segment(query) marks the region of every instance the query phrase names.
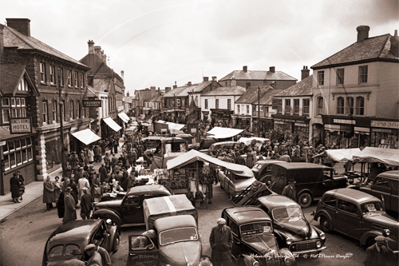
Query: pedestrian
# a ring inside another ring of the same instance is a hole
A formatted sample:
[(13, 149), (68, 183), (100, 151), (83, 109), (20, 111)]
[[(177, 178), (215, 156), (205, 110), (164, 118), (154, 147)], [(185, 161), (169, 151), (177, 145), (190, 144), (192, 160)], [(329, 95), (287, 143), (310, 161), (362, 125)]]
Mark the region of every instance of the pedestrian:
[(111, 164), (111, 158), (108, 152), (107, 152), (104, 158), (104, 164), (108, 164), (106, 163)]
[(46, 203), (46, 209), (48, 212), (51, 208), (52, 210), (52, 202), (54, 202), (54, 184), (51, 182), (50, 177), (51, 176), (47, 176), (43, 184), (43, 203)]
[(54, 201), (52, 202), (55, 202), (57, 207), (57, 203), (61, 192), (61, 184), (59, 176), (56, 176), (54, 182), (53, 181), (54, 189)]
[(14, 203), (19, 203), (21, 202), (19, 198), (20, 196), (20, 186), (19, 179), (16, 171), (15, 173), (14, 171), (13, 176), (10, 180), (10, 190), (12, 198)]
[(81, 260), (82, 256), (81, 250), (79, 249), (73, 249), (71, 253), (67, 254), (73, 256), (72, 258), (65, 261), (61, 264), (59, 265), (66, 266), (86, 266), (86, 264), (85, 262)]
[(81, 217), (84, 221), (87, 217), (87, 219), (90, 219), (90, 214), (93, 208), (93, 198), (89, 192), (88, 194), (88, 190), (85, 186), (83, 189), (83, 194), (81, 198), (81, 203), (80, 208), (81, 206)]
[(284, 151), (282, 156), (280, 156), (279, 160), (287, 162), (291, 162), (291, 159), (289, 155), (288, 156), (288, 151)]
[(87, 174), (85, 173), (78, 181), (78, 187), (79, 195), (78, 200), (81, 201), (81, 198), (83, 194), (83, 189), (85, 188), (90, 189), (90, 184), (87, 178)]
[(88, 151), (88, 158), (89, 164), (93, 164), (94, 162), (94, 152), (92, 148), (89, 148)]
[[(367, 266), (377, 266), (375, 265), (382, 266), (395, 265), (397, 263), (396, 257), (391, 249), (389, 248), (388, 241), (385, 237), (380, 235), (375, 238), (376, 243), (373, 245), (367, 248), (366, 253), (366, 260), (364, 261), (364, 265)], [(396, 263), (395, 262), (396, 259)]]
[(86, 263), (87, 266), (95, 265), (98, 266), (102, 266), (102, 260), (101, 256), (96, 250), (96, 246), (93, 244), (88, 244), (84, 249), (87, 255), (88, 255), (88, 259)]
[(256, 161), (256, 155), (254, 155), (254, 152), (253, 152), (251, 147), (248, 147), (247, 151), (246, 166), (251, 169), (254, 165)]
[(209, 241), (212, 249), (212, 261), (215, 266), (229, 266), (234, 265), (231, 256), (231, 251), (233, 242), (233, 238), (232, 233), (230, 227), (226, 225), (226, 220), (220, 217), (217, 221), (217, 227), (212, 228)]
[(65, 193), (64, 202), (64, 212), (63, 223), (66, 223), (70, 221), (75, 221), (77, 218), (76, 211), (76, 207), (75, 209), (76, 204), (75, 200), (71, 194), (72, 190), (72, 188), (71, 187), (67, 187), (65, 190), (64, 195)]
[(99, 171), (101, 183), (107, 181), (108, 176), (108, 172), (107, 169), (106, 169), (104, 164), (102, 164), (98, 171)]
[(25, 191), (24, 180), (23, 176), (22, 176), (20, 171), (17, 171), (18, 178), (19, 184), (19, 199), (22, 203), (22, 195), (23, 195)]
[(65, 210), (64, 199), (65, 195), (63, 190), (62, 190), (59, 196), (57, 203), (57, 208), (58, 216), (59, 218), (63, 218), (64, 216)]
[(135, 171), (132, 170), (129, 175), (127, 179), (127, 183), (125, 191), (127, 191), (136, 184), (136, 180)]
[(296, 191), (295, 184), (296, 182), (293, 178), (289, 179), (288, 185), (285, 186), (282, 192), (282, 195), (286, 196), (290, 198), (295, 201), (296, 201)]
[(97, 249), (96, 251), (100, 254), (103, 266), (111, 266), (112, 263), (111, 258), (107, 250), (99, 245), (99, 240), (95, 239), (93, 243), (94, 243)]
[(72, 191), (71, 194), (75, 201), (75, 207), (78, 208), (77, 203), (78, 205), (78, 194), (79, 194), (76, 182), (75, 183), (75, 178), (73, 177), (71, 177), (69, 187), (71, 187)]

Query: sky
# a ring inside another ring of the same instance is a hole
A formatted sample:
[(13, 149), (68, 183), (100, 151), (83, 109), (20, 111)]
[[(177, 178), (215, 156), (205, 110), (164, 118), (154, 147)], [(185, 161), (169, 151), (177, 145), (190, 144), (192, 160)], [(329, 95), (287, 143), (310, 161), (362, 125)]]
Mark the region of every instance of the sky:
[(0, 11), (1, 24), (6, 24), (6, 18), (29, 18), (32, 36), (75, 59), (80, 61), (88, 52), (88, 40), (93, 40), (96, 46), (100, 46), (108, 58), (107, 64), (119, 75), (123, 69), (126, 90), (132, 95), (134, 90), (148, 88), (152, 86), (161, 88), (200, 82), (206, 77), (216, 76), (218, 80), (235, 70), (241, 70), (245, 65), (250, 70), (269, 70), (269, 66), (275, 66), (276, 71), (282, 71), (300, 81), (302, 66), (311, 66), (334, 54), (355, 42), (357, 37), (356, 26), (367, 24), (370, 28), (369, 37), (387, 34), (394, 35), (394, 30), (399, 28), (399, 9), (397, 0), (206, 0), (76, 0), (2, 0)]

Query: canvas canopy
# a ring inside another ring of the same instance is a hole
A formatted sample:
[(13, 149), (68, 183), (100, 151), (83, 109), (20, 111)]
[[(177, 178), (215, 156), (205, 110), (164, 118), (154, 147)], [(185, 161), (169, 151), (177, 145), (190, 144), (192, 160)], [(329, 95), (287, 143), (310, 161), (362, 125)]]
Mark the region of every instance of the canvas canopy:
[(191, 150), (187, 153), (185, 153), (167, 162), (167, 170), (171, 170), (177, 168), (182, 167), (188, 164), (192, 163), (196, 161), (201, 161), (206, 162), (223, 167), (229, 170), (235, 174), (239, 176), (248, 177), (253, 177), (253, 173), (247, 166), (241, 165), (236, 164), (223, 161), (195, 150)]
[(126, 123), (128, 122), (130, 118), (125, 114), (127, 113), (122, 112), (117, 115)]
[(71, 134), (73, 135), (73, 136), (86, 145), (88, 145), (101, 139), (101, 138), (89, 129), (85, 129)]
[(262, 143), (269, 140), (270, 139), (255, 137), (248, 137), (250, 138), (245, 137), (241, 137), (238, 141), (239, 142), (241, 142), (248, 146), (248, 144), (249, 146), (254, 139), (257, 143)]
[(109, 117), (102, 120), (112, 129), (117, 132), (122, 128), (111, 118)]
[(222, 127), (214, 127), (214, 128), (207, 132), (207, 134), (211, 135), (214, 138), (219, 139), (230, 138), (235, 136), (243, 132), (243, 129), (224, 128)]

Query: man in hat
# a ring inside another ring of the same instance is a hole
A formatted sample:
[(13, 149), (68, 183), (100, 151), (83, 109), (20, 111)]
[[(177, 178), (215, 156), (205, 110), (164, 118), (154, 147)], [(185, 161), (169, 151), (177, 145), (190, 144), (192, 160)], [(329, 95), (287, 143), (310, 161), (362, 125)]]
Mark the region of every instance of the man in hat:
[(86, 263), (87, 266), (102, 266), (102, 259), (100, 254), (96, 251), (97, 249), (96, 245), (92, 244), (88, 244), (84, 249), (87, 255), (88, 255), (88, 259)]
[(81, 260), (82, 256), (82, 252), (78, 249), (75, 249), (69, 254), (73, 256), (73, 258), (63, 262), (62, 265), (63, 266), (86, 266), (86, 264), (85, 262)]
[(64, 204), (64, 212), (63, 223), (66, 223), (70, 221), (75, 221), (77, 218), (75, 204), (76, 206), (76, 203), (72, 195), (71, 196), (72, 189), (71, 187), (67, 187), (64, 192), (65, 193)]
[[(395, 256), (393, 252), (389, 247), (387, 238), (385, 238), (385, 237), (381, 235), (376, 237), (375, 238), (376, 243), (367, 248), (366, 253), (366, 260), (364, 261), (364, 265), (367, 266), (371, 266), (376, 265), (380, 266), (395, 265)], [(397, 259), (396, 262), (397, 264)]]
[(93, 198), (89, 192), (88, 194), (88, 189), (89, 188), (85, 187), (83, 189), (83, 194), (81, 198), (81, 217), (84, 221), (87, 217), (87, 219), (90, 219), (90, 213), (93, 208)]
[(227, 266), (234, 265), (231, 256), (231, 251), (233, 242), (233, 238), (232, 233), (230, 227), (226, 225), (226, 220), (220, 217), (217, 221), (217, 226), (213, 228), (211, 232), (209, 241), (212, 249), (212, 261), (215, 266)]
[(109, 254), (107, 250), (99, 245), (99, 240), (94, 240), (94, 243), (96, 247), (96, 251), (100, 254), (103, 266), (111, 266), (112, 262)]
[(296, 182), (293, 178), (289, 179), (288, 185), (285, 186), (282, 192), (282, 195), (286, 196), (290, 198), (295, 201), (296, 201), (296, 193), (295, 184)]

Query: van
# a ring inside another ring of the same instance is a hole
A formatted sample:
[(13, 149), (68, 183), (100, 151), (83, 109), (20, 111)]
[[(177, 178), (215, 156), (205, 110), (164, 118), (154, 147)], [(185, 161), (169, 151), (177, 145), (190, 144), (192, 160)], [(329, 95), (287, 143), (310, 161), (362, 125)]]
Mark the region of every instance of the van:
[(322, 165), (310, 163), (295, 162), (291, 163), (281, 162), (279, 163), (275, 163), (271, 165), (271, 174), (269, 178), (266, 182), (268, 184), (272, 191), (281, 194), (290, 179), (294, 179), (297, 183), (295, 184), (297, 195), (296, 194), (297, 201), (301, 206), (303, 208), (309, 207), (314, 200), (319, 200), (326, 191), (338, 188), (345, 188), (347, 185), (347, 178), (343, 176), (334, 176), (334, 168)]

